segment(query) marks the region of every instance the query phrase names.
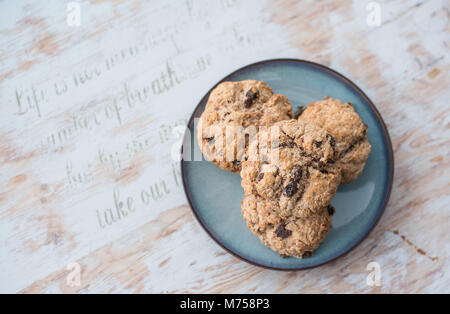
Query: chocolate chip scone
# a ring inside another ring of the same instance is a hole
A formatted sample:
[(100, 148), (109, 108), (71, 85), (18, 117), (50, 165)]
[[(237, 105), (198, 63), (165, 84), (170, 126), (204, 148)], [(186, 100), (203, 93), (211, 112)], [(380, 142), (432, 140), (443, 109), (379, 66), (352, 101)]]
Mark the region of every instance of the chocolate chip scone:
[(294, 118), (292, 106), (286, 97), (280, 94), (274, 95), (272, 89), (264, 82), (253, 80), (248, 80), (237, 82), (225, 82), (220, 84), (212, 91), (204, 111), (199, 120), (197, 128), (197, 138), (200, 148), (206, 159), (223, 169), (234, 172), (239, 172), (241, 168), (241, 163), (244, 159), (249, 140), (249, 134), (257, 132), (261, 126), (269, 126), (279, 121)]
[(313, 123), (324, 129), (334, 138), (335, 146), (334, 144), (336, 164), (341, 170), (342, 176), (342, 183), (348, 183), (356, 179), (361, 174), (371, 150), (371, 145), (366, 137), (367, 128), (350, 103), (342, 103), (329, 97), (324, 100), (310, 104), (304, 108), (301, 108), (298, 120), (304, 122)]
[[(274, 143), (272, 135), (277, 130), (271, 129), (271, 136), (267, 143), (262, 132), (258, 133), (258, 138), (250, 144), (248, 160), (243, 162), (241, 174), (244, 193), (244, 198), (241, 204), (243, 217), (251, 231), (257, 235), (264, 244), (279, 252), (283, 256), (309, 257), (324, 239), (331, 227), (331, 216), (334, 210), (328, 205), (335, 194), (341, 178), (340, 172), (334, 163), (333, 139), (326, 131), (312, 124), (290, 120), (276, 123), (273, 127), (278, 128), (278, 143)], [(265, 150), (268, 146), (268, 152), (261, 155), (259, 149)]]
[(276, 202), (258, 200), (258, 197), (254, 195), (245, 195), (242, 204), (242, 212), (245, 219), (250, 230), (259, 237), (263, 243), (279, 253), (282, 257), (293, 256), (301, 258), (307, 258), (312, 256), (312, 252), (318, 248), (320, 244), (324, 241), (331, 228), (331, 217), (334, 212), (334, 208), (330, 205), (319, 210), (307, 218), (303, 218), (292, 216), (284, 218), (274, 213), (271, 206), (277, 206)]
[[(334, 163), (333, 138), (324, 130), (315, 125), (291, 120), (275, 123), (271, 130), (271, 134), (278, 132), (278, 143), (273, 143), (272, 139), (267, 140), (267, 145), (263, 144), (266, 137), (258, 133), (258, 139), (250, 143), (248, 160), (243, 162), (241, 174), (243, 187), (245, 195), (254, 195), (259, 200), (274, 202), (272, 210), (274, 214), (284, 217), (294, 216), (299, 217), (307, 217), (315, 213), (328, 205), (335, 194), (341, 178), (340, 172)], [(267, 146), (270, 148), (267, 153), (263, 152)]]

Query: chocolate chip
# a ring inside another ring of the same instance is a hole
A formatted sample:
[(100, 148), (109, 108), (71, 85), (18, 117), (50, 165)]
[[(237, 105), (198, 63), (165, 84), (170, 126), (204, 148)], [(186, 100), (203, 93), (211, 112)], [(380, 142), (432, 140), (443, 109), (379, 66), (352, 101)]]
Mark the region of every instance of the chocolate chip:
[(327, 174), (330, 173), (326, 170), (322, 168), (319, 170), (322, 174)]
[(327, 139), (329, 139), (331, 147), (334, 147), (335, 145), (335, 139), (332, 135), (328, 134), (326, 135)]
[(294, 195), (297, 191), (298, 190), (297, 183), (298, 182), (292, 181), (294, 182), (290, 182), (285, 188), (284, 192), (286, 196), (290, 197)]
[(232, 162), (234, 166), (239, 167), (241, 165), (241, 161), (235, 160)]
[(295, 114), (295, 119), (298, 119), (306, 108), (307, 107), (301, 106), (299, 106), (296, 111)]
[(327, 210), (329, 215), (332, 216), (334, 215), (335, 211), (334, 207), (332, 205), (328, 205)]
[(246, 94), (245, 93), (246, 99), (244, 103), (244, 104), (246, 108), (250, 108), (252, 105), (254, 101), (259, 95), (259, 91), (254, 88), (250, 88), (252, 89), (248, 90)]
[(304, 258), (308, 258), (312, 256), (312, 252), (308, 251), (304, 252), (304, 253), (302, 257)]
[(258, 176), (258, 181), (261, 181), (264, 177), (264, 173), (260, 173)]
[(292, 233), (293, 232), (285, 228), (285, 224), (280, 224), (276, 230), (275, 229), (275, 234), (279, 237), (283, 239), (289, 237)]
[(257, 98), (259, 93), (255, 88), (251, 88), (251, 89), (247, 91), (246, 96), (246, 97), (251, 99), (255, 99)]
[(320, 141), (313, 141), (313, 144), (318, 148), (320, 148), (322, 146), (322, 142)]
[(214, 141), (214, 137), (207, 137), (209, 138), (205, 138), (208, 142), (208, 143), (212, 141)]

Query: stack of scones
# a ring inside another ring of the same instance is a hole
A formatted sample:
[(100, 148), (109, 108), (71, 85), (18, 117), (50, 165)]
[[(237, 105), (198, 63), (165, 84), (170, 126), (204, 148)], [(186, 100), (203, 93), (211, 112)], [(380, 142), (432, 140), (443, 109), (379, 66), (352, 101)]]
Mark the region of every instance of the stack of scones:
[(205, 158), (221, 168), (241, 175), (244, 197), (241, 203), (243, 217), (249, 228), (261, 241), (284, 257), (293, 256), (300, 258), (309, 258), (325, 239), (331, 227), (331, 217), (335, 211), (330, 203), (335, 194), (340, 183), (350, 183), (361, 174), (372, 147), (366, 136), (367, 128), (350, 103), (343, 103), (330, 97), (299, 108), (295, 116), (290, 102), (284, 95), (274, 94), (270, 86), (261, 81), (246, 80), (238, 82), (225, 82), (218, 85), (211, 93), (208, 101), (197, 126), (197, 139), (201, 150)]

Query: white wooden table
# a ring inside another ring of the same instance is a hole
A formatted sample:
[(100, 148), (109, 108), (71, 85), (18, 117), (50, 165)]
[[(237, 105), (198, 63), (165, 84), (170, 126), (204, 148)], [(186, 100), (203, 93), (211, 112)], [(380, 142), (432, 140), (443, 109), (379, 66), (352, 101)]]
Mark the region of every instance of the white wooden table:
[[(73, 1), (69, 6), (63, 1), (0, 1), (0, 200), (0, 292), (47, 293), (139, 292), (240, 293), (366, 292), (450, 292), (449, 242), (450, 194), (449, 158), (450, 152), (449, 2), (444, 0), (379, 1), (368, 6), (369, 1), (344, 1), (181, 0), (177, 1)], [(325, 64), (354, 80), (376, 104), (388, 126), (395, 152), (395, 178), (390, 202), (382, 219), (367, 239), (346, 256), (319, 268), (298, 272), (278, 272), (252, 266), (226, 253), (202, 230), (189, 209), (180, 182), (179, 164), (171, 159), (171, 150), (179, 139), (179, 131), (202, 96), (217, 81), (236, 68), (261, 60), (280, 57), (301, 58)], [(367, 285), (369, 262), (378, 262), (381, 272), (380, 286)], [(382, 23), (377, 27), (378, 11)]]

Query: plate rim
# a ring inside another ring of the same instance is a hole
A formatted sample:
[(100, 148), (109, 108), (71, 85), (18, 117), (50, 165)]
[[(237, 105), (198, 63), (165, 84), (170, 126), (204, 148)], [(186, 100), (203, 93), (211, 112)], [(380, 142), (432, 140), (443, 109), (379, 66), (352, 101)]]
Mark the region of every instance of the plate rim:
[(388, 204), (392, 190), (394, 173), (394, 157), (391, 139), (385, 123), (377, 108), (367, 95), (352, 81), (340, 73), (324, 65), (315, 62), (302, 59), (288, 58), (277, 58), (273, 59), (268, 59), (249, 64), (239, 68), (228, 74), (211, 87), (200, 100), (194, 109), (186, 125), (187, 129), (183, 137), (183, 144), (195, 114), (200, 106), (210, 94), (214, 88), (231, 77), (241, 72), (251, 68), (267, 64), (288, 62), (304, 64), (319, 68), (336, 77), (354, 89), (369, 105), (381, 127), (382, 132), (385, 140), (388, 158), (388, 180), (383, 197), (383, 201), (379, 207), (376, 216), (370, 226), (364, 234), (343, 249), (337, 255), (316, 264), (305, 266), (289, 268), (284, 268), (265, 265), (248, 259), (240, 255), (224, 245), (214, 236), (199, 216), (193, 205), (187, 189), (186, 175), (184, 170), (183, 147), (181, 147), (181, 157), (180, 161), (183, 189), (192, 212), (200, 225), (206, 232), (219, 246), (232, 255), (243, 261), (256, 266), (267, 269), (281, 271), (297, 271), (315, 268), (334, 261), (346, 255), (362, 243), (376, 227)]

